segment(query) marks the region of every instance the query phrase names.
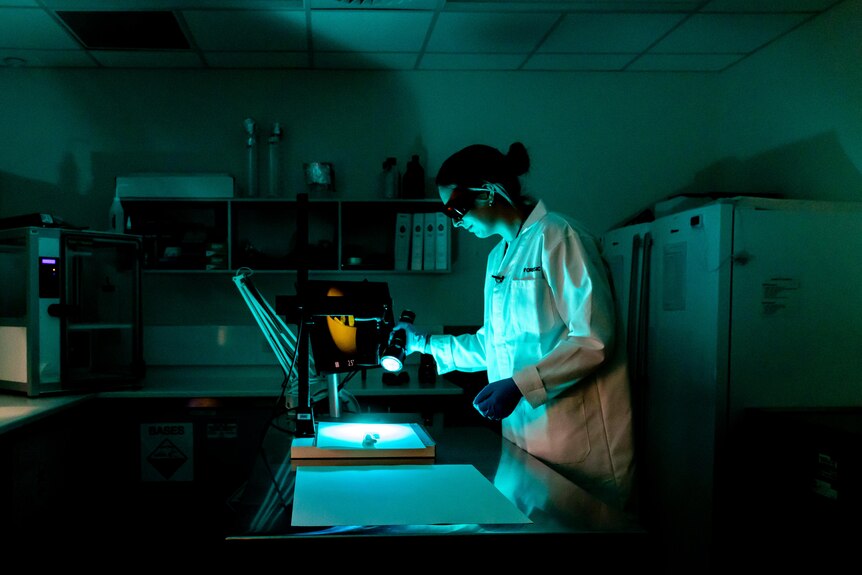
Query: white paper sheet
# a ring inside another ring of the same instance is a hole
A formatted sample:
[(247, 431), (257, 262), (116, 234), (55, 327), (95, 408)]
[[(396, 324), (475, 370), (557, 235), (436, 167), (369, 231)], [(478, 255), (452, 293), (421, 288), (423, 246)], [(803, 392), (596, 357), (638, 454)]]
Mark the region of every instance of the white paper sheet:
[(394, 466), (329, 466), (297, 467), (292, 522), (294, 526), (398, 525), (481, 524), (521, 524), (532, 522), (471, 465), (398, 465)]

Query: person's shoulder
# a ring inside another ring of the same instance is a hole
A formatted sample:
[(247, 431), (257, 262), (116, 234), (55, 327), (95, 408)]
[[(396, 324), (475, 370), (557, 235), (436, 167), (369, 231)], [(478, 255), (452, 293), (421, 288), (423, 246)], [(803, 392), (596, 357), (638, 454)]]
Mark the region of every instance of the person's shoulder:
[(564, 235), (572, 234), (579, 235), (591, 235), (588, 229), (576, 219), (561, 212), (550, 211), (542, 218), (544, 230), (549, 233), (558, 233)]
[(572, 246), (577, 253), (598, 243), (598, 238), (577, 220), (561, 212), (548, 212), (542, 219), (541, 232), (545, 249), (550, 249), (555, 246), (564, 245)]

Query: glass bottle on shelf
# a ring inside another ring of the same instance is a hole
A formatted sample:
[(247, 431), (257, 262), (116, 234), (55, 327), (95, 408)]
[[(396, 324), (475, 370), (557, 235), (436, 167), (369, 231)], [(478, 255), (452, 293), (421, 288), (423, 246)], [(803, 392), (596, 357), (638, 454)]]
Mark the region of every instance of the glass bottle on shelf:
[(419, 199), (425, 197), (425, 172), (419, 161), (419, 156), (414, 154), (408, 163), (403, 177), (402, 186), (402, 197), (412, 199)]

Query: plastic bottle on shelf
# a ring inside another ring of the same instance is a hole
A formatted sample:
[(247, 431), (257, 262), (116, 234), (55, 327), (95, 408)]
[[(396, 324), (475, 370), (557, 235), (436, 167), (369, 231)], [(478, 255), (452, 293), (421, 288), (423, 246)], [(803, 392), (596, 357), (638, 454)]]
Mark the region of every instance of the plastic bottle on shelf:
[(400, 174), (397, 168), (397, 160), (393, 157), (388, 157), (383, 163), (383, 171), (381, 175), (381, 194), (384, 198), (393, 199), (399, 197), (399, 192)]
[(425, 172), (419, 161), (419, 156), (414, 154), (408, 163), (403, 177), (402, 188), (402, 193), (405, 198), (417, 199), (425, 197)]
[(247, 164), (246, 171), (247, 180), (246, 195), (249, 197), (258, 197), (258, 161), (257, 138), (257, 123), (251, 118), (244, 119), (244, 126), (247, 134), (246, 147)]
[(281, 190), (281, 178), (280, 169), (281, 165), (280, 150), (280, 143), (282, 135), (282, 131), (279, 123), (275, 122), (272, 127), (272, 131), (268, 139), (269, 149), (268, 197), (277, 197), (282, 195)]
[(124, 215), (124, 210), (121, 202), (119, 196), (115, 194), (111, 206), (109, 210), (108, 231), (116, 233), (124, 233), (125, 220)]

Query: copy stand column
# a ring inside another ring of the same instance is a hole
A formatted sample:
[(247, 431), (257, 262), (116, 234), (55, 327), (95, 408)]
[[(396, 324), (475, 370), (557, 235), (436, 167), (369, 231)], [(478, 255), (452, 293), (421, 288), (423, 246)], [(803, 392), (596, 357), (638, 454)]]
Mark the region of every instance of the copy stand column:
[(327, 384), (329, 400), (329, 415), (333, 418), (341, 418), (341, 408), (339, 396), (339, 387), (341, 379), (341, 375), (338, 373), (329, 373), (327, 376)]
[(310, 397), (309, 366), (309, 336), (308, 329), (312, 319), (309, 315), (305, 301), (308, 277), (308, 265), (306, 259), (306, 255), (308, 251), (308, 195), (300, 192), (297, 196), (297, 273), (298, 315), (300, 326), (296, 357), (299, 383), (298, 390), (298, 404), (296, 410), (296, 437), (313, 437), (315, 432)]

